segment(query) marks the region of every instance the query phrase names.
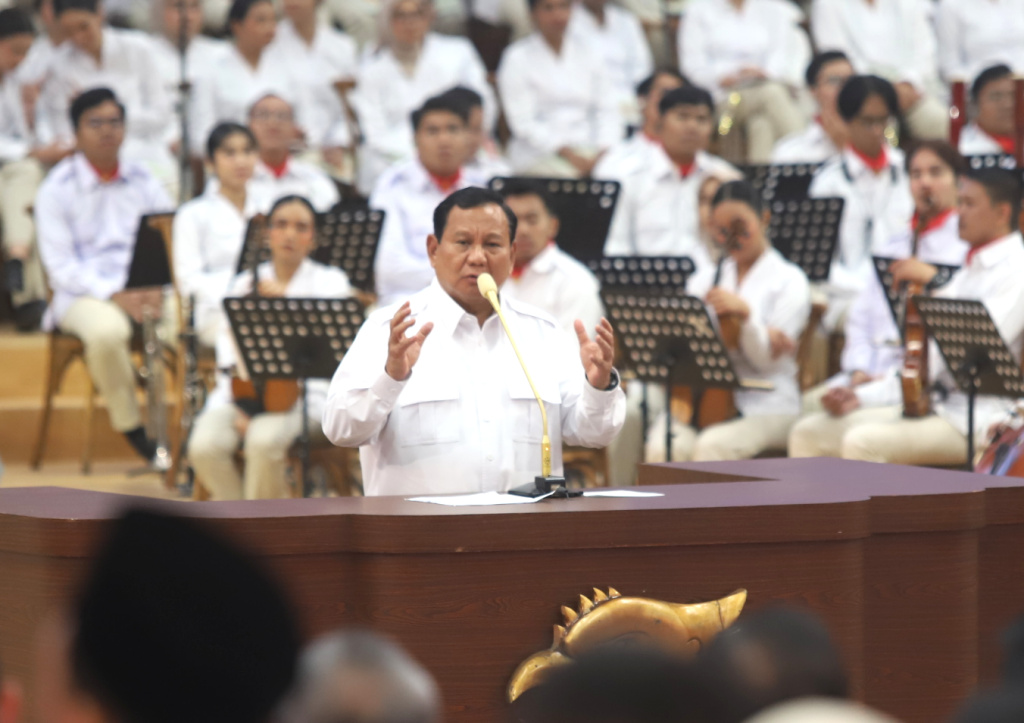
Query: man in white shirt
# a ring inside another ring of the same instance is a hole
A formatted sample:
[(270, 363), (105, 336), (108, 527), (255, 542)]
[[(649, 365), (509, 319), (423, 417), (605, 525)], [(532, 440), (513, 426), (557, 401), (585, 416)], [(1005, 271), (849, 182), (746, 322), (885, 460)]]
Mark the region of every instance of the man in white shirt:
[(484, 118), (483, 97), (478, 93), (469, 87), (459, 86), (442, 93), (443, 97), (462, 107), (468, 119), (466, 138), (467, 142), (465, 167), (471, 169), (486, 178), (509, 176), (512, 172), (492, 134), (486, 128)]
[(340, 196), (336, 185), (326, 173), (312, 164), (294, 158), (290, 150), (297, 135), (293, 109), (287, 101), (277, 95), (267, 94), (250, 106), (249, 125), (257, 140), (260, 157), (254, 172), (252, 186), (264, 197), (273, 200), (288, 195), (299, 195), (309, 199), (319, 213), (326, 212), (339, 202)]
[(959, 152), (965, 155), (1007, 154), (1013, 156), (1015, 151), (1016, 110), (1014, 74), (1007, 65), (997, 65), (981, 71), (971, 87), (971, 96), (976, 115), (972, 122), (963, 129), (959, 141)]
[(699, 268), (711, 262), (700, 240), (698, 204), (699, 189), (705, 178), (712, 175), (728, 179), (739, 178), (739, 172), (723, 160), (706, 152), (712, 131), (714, 112), (712, 98), (707, 91), (690, 85), (666, 92), (660, 103), (660, 118), (658, 132), (662, 147), (652, 150), (646, 160), (622, 179), (622, 187), (604, 252), (606, 256), (689, 256)]
[(839, 114), (836, 103), (839, 92), (847, 80), (854, 75), (854, 70), (844, 53), (837, 51), (825, 51), (816, 55), (808, 66), (805, 77), (808, 88), (816, 103), (817, 113), (812, 123), (804, 130), (781, 139), (774, 147), (771, 160), (773, 164), (810, 163), (821, 163), (838, 154), (846, 144), (847, 127)]
[[(428, 288), (401, 305), (378, 310), (367, 320), (333, 378), (323, 418), (324, 433), (337, 445), (359, 446), (366, 495), (400, 495), (502, 491), (532, 481), (541, 469), (541, 412), (506, 334), (477, 285), (480, 274), (489, 273), (500, 289), (515, 263), (515, 216), (495, 193), (471, 187), (453, 194), (435, 210), (435, 232), (428, 237), (428, 253), (437, 277)], [(581, 320), (574, 325), (579, 344), (579, 363), (563, 332), (548, 315), (502, 296), (501, 306), (546, 408), (554, 474), (561, 473), (561, 442), (592, 447), (606, 446), (621, 428), (626, 401), (613, 366), (614, 338), (610, 324), (603, 318), (591, 339)]]
[(940, 69), (945, 82), (962, 81), (967, 82), (987, 67), (997, 64), (1008, 64), (1016, 74), (1024, 72), (1024, 46), (1019, 42), (1024, 33), (1024, 0), (939, 0), (936, 4), (935, 19)]
[(77, 153), (57, 164), (40, 187), (34, 206), (39, 248), (53, 293), (45, 324), (81, 338), (85, 348), (85, 362), (94, 383), (106, 402), (112, 426), (123, 433), (139, 455), (152, 460), (156, 448), (146, 436), (141, 423), (129, 346), (132, 335), (132, 322), (142, 322), (144, 311), (159, 312), (162, 307), (162, 289), (124, 290), (141, 216), (173, 209), (172, 201), (157, 180), (142, 167), (118, 156), (125, 133), (125, 111), (109, 88), (86, 90), (71, 104), (71, 124), (76, 130)]
[(625, 126), (616, 108), (613, 94), (609, 92), (611, 80), (592, 43), (567, 32), (571, 8), (570, 0), (530, 0), (531, 14), (536, 31), (531, 35), (509, 46), (503, 54), (497, 75), (497, 84), (512, 137), (508, 146), (509, 161), (517, 172), (544, 177), (585, 177), (590, 175), (600, 154), (623, 137)]
[(552, 211), (549, 198), (541, 184), (526, 179), (518, 180), (512, 179), (503, 186), (500, 193), (517, 218), (515, 265), (504, 288), (506, 296), (534, 306), (551, 315), (559, 326), (573, 334), (576, 319), (582, 320), (586, 328), (596, 327), (604, 314), (598, 279), (586, 266), (559, 248), (556, 243), (560, 220)]
[(433, 274), (425, 243), (430, 233), (432, 211), (452, 192), (470, 186), (484, 186), (488, 179), (475, 170), (462, 165), (465, 157), (467, 122), (465, 107), (444, 95), (429, 100), (411, 117), (417, 153), (416, 159), (396, 164), (382, 175), (370, 199), (370, 207), (386, 212), (375, 263), (375, 279), (377, 293), (381, 306), (405, 300), (431, 283)]

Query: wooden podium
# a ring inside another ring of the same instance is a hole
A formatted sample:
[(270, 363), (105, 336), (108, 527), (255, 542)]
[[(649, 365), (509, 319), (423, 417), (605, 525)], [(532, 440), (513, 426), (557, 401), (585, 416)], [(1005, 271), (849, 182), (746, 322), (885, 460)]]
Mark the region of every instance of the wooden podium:
[(207, 519), (266, 560), (288, 588), (310, 635), (343, 625), (364, 625), (393, 635), (437, 676), (453, 723), (493, 723), (504, 712), (504, 688), (517, 663), (549, 645), (560, 605), (572, 605), (596, 586), (676, 602), (714, 600), (742, 586), (749, 591), (747, 610), (778, 602), (807, 606), (823, 615), (843, 649), (858, 697), (909, 722), (942, 720), (981, 680), (993, 677), (998, 664), (997, 633), (1024, 608), (1024, 488), (1020, 481), (949, 471), (826, 460), (773, 459), (731, 463), (641, 466), (641, 481), (665, 497), (553, 500), (517, 507), (456, 509), (389, 498), (303, 499), (259, 502), (179, 503), (54, 488), (0, 489), (0, 655), (7, 673), (28, 682), (32, 635), (46, 609), (70, 597), (108, 520), (129, 505), (146, 505)]

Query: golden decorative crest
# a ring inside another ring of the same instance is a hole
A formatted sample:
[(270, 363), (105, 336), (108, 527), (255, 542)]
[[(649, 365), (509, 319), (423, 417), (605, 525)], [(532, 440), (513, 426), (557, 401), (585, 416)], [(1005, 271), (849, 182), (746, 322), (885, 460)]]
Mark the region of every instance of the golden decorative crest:
[(747, 594), (745, 590), (739, 590), (719, 600), (693, 604), (678, 604), (637, 597), (624, 597), (612, 587), (606, 593), (594, 588), (592, 600), (581, 594), (578, 611), (563, 605), (561, 611), (565, 625), (554, 625), (553, 646), (548, 650), (536, 653), (520, 663), (509, 682), (507, 693), (510, 703), (515, 700), (525, 691), (543, 682), (552, 670), (593, 649), (612, 642), (650, 642), (665, 650), (689, 655), (697, 652), (717, 634), (736, 621), (745, 603)]

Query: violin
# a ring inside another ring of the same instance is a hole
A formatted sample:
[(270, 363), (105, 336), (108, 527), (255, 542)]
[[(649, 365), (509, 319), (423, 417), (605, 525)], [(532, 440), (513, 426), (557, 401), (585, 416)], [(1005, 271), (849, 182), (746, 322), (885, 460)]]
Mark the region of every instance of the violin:
[[(925, 293), (924, 285), (918, 282), (907, 282), (904, 294), (903, 328), (905, 349), (901, 373), (901, 387), (903, 403), (903, 416), (909, 418), (918, 418), (930, 415), (932, 411), (930, 394), (928, 388), (929, 375), (928, 360), (928, 337), (923, 320), (912, 297)], [(925, 209), (913, 231), (912, 256), (917, 257), (920, 236), (923, 232), (931, 215), (928, 211), (932, 205), (931, 199), (925, 199)]]
[(1024, 423), (1018, 410), (1014, 410), (1008, 422), (997, 427), (987, 446), (974, 466), (974, 472), (998, 476), (1024, 477)]

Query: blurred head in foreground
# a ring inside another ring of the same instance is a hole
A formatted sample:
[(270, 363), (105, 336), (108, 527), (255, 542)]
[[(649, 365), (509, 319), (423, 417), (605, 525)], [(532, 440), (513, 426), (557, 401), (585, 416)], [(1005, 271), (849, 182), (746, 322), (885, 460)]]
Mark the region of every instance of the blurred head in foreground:
[(952, 723), (1018, 723), (1024, 720), (1024, 689), (1018, 688), (991, 691), (975, 695), (966, 702), (952, 719)]
[(824, 698), (805, 698), (798, 700), (785, 702), (771, 707), (749, 719), (746, 723), (897, 723), (896, 719), (855, 702)]

